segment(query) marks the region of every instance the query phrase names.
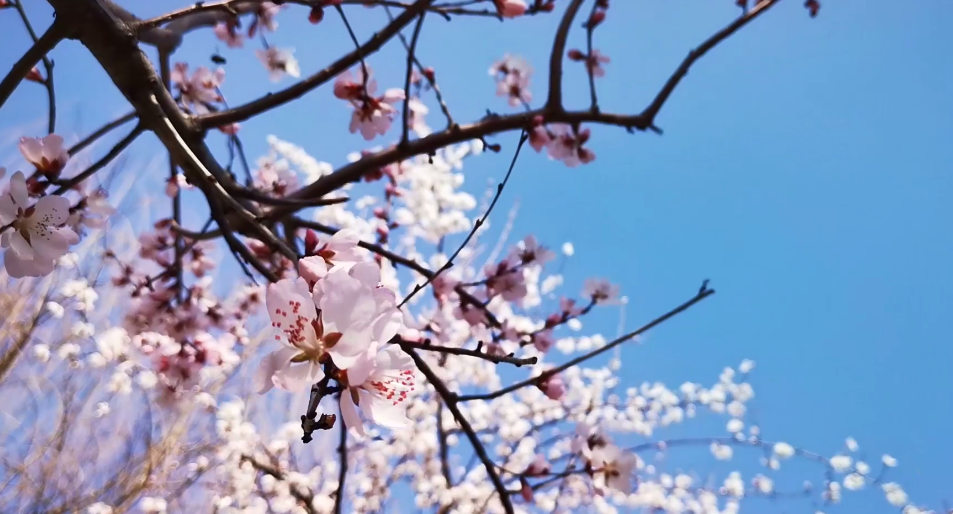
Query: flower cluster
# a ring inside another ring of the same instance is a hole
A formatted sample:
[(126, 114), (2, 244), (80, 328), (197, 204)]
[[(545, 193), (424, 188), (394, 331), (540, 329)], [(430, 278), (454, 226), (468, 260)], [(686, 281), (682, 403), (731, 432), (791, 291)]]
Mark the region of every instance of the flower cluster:
[(403, 329), (403, 314), (398, 310), (395, 292), (382, 286), (379, 265), (366, 259), (365, 252), (357, 247), (358, 237), (353, 231), (342, 230), (322, 244), (315, 242), (305, 258), (299, 261), (299, 278), (284, 279), (268, 286), (266, 305), (276, 339), (283, 346), (264, 357), (256, 377), (256, 388), (261, 394), (276, 386), (291, 391), (300, 391), (328, 377), (333, 379), (342, 387), (340, 407), (345, 424), (356, 433), (363, 434), (363, 423), (357, 408), (375, 423), (392, 428), (405, 427), (408, 421), (403, 411), (403, 403), (414, 389), (416, 370), (411, 359), (390, 341)]
[(397, 111), (394, 105), (406, 99), (405, 90), (398, 88), (392, 88), (385, 91), (383, 95), (375, 96), (377, 89), (377, 83), (372, 74), (372, 70), (368, 66), (359, 67), (353, 72), (347, 71), (338, 76), (334, 84), (334, 93), (335, 97), (349, 102), (354, 109), (349, 128), (350, 133), (360, 132), (363, 138), (369, 141), (380, 135), (385, 135), (390, 128)]

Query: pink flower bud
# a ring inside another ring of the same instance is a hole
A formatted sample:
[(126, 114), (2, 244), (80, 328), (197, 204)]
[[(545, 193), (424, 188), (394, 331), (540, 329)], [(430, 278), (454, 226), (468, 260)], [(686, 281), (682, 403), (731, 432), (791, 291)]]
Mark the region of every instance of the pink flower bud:
[(499, 15), (505, 18), (514, 18), (523, 15), (527, 9), (527, 4), (522, 0), (495, 0), (496, 7)]

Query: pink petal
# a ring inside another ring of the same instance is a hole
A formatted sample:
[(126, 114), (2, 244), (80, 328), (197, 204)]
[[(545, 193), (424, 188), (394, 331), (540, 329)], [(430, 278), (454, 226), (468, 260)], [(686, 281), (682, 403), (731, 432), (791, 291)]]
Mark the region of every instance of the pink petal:
[(272, 378), (277, 371), (285, 366), (289, 365), (290, 361), (298, 352), (294, 348), (286, 347), (282, 348), (270, 353), (263, 358), (257, 369), (253, 379), (253, 387), (258, 394), (263, 394), (269, 391), (275, 386)]
[(364, 437), (365, 433), (363, 426), (363, 422), (353, 401), (350, 390), (342, 392), (340, 404), (341, 412), (345, 425), (359, 435)]

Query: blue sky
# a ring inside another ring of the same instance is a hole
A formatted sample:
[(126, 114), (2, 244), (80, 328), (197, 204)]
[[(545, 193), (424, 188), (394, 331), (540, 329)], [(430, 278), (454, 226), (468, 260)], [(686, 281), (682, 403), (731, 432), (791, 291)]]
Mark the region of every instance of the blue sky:
[[(578, 250), (565, 271), (573, 289), (594, 271), (620, 284), (629, 298), (628, 325), (638, 325), (688, 298), (707, 277), (719, 294), (653, 332), (645, 345), (624, 349), (627, 381), (711, 382), (724, 366), (749, 358), (757, 361), (755, 414), (766, 438), (779, 439), (832, 456), (851, 435), (874, 457), (886, 451), (900, 460), (896, 476), (915, 501), (939, 508), (951, 489), (953, 413), (946, 389), (953, 357), (947, 325), (953, 309), (953, 240), (951, 232), (953, 179), (953, 76), (948, 65), (953, 2), (926, 0), (909, 9), (892, 0), (827, 0), (818, 18), (809, 19), (799, 0), (786, 0), (697, 63), (656, 120), (665, 136), (594, 127), (595, 163), (574, 170), (529, 153), (523, 157), (494, 217), (500, 223), (515, 200), (521, 205), (514, 234), (533, 233), (554, 247), (571, 240)], [(614, 59), (597, 88), (604, 111), (641, 111), (687, 51), (738, 14), (730, 0), (675, 5), (671, 2), (613, 2), (607, 22), (596, 35), (596, 47)], [(526, 56), (537, 67), (536, 93), (541, 95), (555, 15), (501, 26), (492, 20), (429, 20), (421, 37), (419, 58), (434, 69), (457, 121), (472, 121), (489, 109), (508, 113), (506, 103), (496, 98), (486, 68), (506, 51)], [(288, 108), (245, 122), (242, 135), (251, 156), (260, 154), (270, 133), (301, 145), (318, 158), (340, 165), (348, 152), (368, 145), (345, 131), (350, 112), (324, 88)], [(128, 107), (83, 49), (73, 42), (55, 50), (61, 130), (84, 134)], [(318, 27), (308, 25), (300, 8), (283, 13), (271, 44), (295, 47), (305, 75), (324, 66), (349, 47), (340, 23), (331, 15)], [(239, 103), (274, 88), (251, 53), (221, 49), (230, 62), (224, 90), (230, 102)], [(3, 107), (0, 130), (5, 140), (31, 122), (38, 135), (45, 125), (45, 96), (40, 87), (27, 83)], [(0, 33), (6, 34), (0, 69), (7, 69), (27, 46), (14, 11), (0, 11)], [(482, 192), (490, 177), (501, 178), (509, 153), (470, 160), (465, 171), (473, 191)], [(383, 88), (402, 85), (402, 53), (396, 45), (372, 58)], [(217, 43), (206, 33), (193, 38), (176, 57), (205, 66)], [(881, 494), (867, 491), (830, 512), (890, 512)], [(580, 108), (587, 99), (585, 78), (580, 67), (567, 63), (567, 97)], [(382, 19), (351, 8), (356, 31), (364, 40)], [(185, 4), (164, 0), (140, 8), (137, 1), (123, 3), (145, 18)], [(51, 13), (43, 2), (31, 2), (29, 11), (40, 31)], [(134, 145), (134, 154), (148, 161), (158, 148), (151, 136)], [(615, 313), (598, 316), (587, 328), (614, 333)], [(583, 45), (583, 32), (575, 30), (569, 48)], [(441, 128), (440, 112), (433, 110), (431, 126)], [(496, 140), (511, 149), (515, 134)]]

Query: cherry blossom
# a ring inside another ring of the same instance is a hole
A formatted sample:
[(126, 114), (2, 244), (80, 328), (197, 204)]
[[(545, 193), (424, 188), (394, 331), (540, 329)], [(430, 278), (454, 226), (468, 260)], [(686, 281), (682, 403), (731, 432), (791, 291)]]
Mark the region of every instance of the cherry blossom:
[(507, 54), (490, 68), (489, 72), (497, 81), (497, 96), (508, 97), (510, 105), (515, 107), (532, 102), (532, 95), (529, 89), (530, 82), (533, 74), (533, 70), (528, 61), (521, 57)]
[(197, 67), (190, 77), (187, 63), (176, 63), (169, 77), (180, 94), (182, 103), (194, 113), (199, 114), (209, 113), (209, 106), (223, 100), (219, 92), (219, 87), (224, 81), (224, 69), (218, 68), (214, 72), (203, 66)]
[(39, 138), (22, 137), (19, 142), (19, 149), (25, 159), (33, 165), (40, 172), (52, 178), (58, 177), (68, 161), (70, 157), (63, 145), (63, 138), (55, 133)]
[(619, 294), (619, 287), (604, 279), (590, 278), (585, 281), (582, 295), (592, 299), (592, 301), (598, 304), (610, 303), (616, 300)]
[(380, 135), (385, 135), (390, 128), (397, 111), (394, 105), (405, 99), (404, 90), (397, 88), (393, 88), (385, 91), (384, 95), (377, 97), (368, 97), (359, 102), (355, 102), (349, 129), (351, 133), (360, 132), (363, 138), (369, 141)]
[(256, 9), (255, 18), (249, 27), (248, 34), (250, 38), (254, 37), (259, 29), (263, 32), (276, 32), (278, 25), (275, 17), (282, 8), (282, 6), (269, 1), (265, 1), (260, 3)]
[(344, 375), (344, 381), (347, 385), (347, 391), (341, 395), (341, 410), (343, 419), (348, 428), (360, 435), (365, 435), (363, 423), (357, 409), (359, 407), (364, 416), (376, 424), (389, 428), (405, 428), (411, 424), (405, 413), (407, 396), (414, 391), (416, 383), (416, 368), (412, 359), (396, 345), (391, 345), (379, 350), (379, 342), (373, 342), (370, 346), (347, 370)]
[(306, 281), (300, 278), (296, 280), (284, 279), (268, 286), (266, 298), (266, 307), (276, 333), (274, 338), (284, 346), (267, 355), (261, 363), (255, 377), (255, 388), (261, 395), (275, 386), (292, 391), (302, 390), (325, 376), (321, 366), (327, 347), (342, 337), (340, 333), (325, 329), (317, 313)]
[(587, 164), (595, 160), (595, 154), (590, 150), (583, 147), (590, 137), (589, 129), (578, 130), (566, 124), (553, 124), (548, 127), (551, 132), (551, 142), (547, 147), (550, 158), (563, 161), (569, 167), (575, 167), (581, 164)]
[(315, 285), (313, 293), (314, 303), (321, 311), (322, 326), (327, 333), (336, 334), (332, 344), (326, 345), (326, 350), (335, 364), (342, 369), (348, 369), (374, 342), (384, 344), (397, 334), (403, 326), (403, 316), (397, 308), (396, 295), (389, 289), (380, 287), (380, 268), (373, 262), (363, 262), (347, 268), (343, 267), (333, 269)]
[(595, 471), (597, 483), (601, 483), (606, 487), (627, 494), (631, 493), (632, 489), (631, 481), (633, 472), (638, 464), (638, 455), (626, 452), (615, 445), (606, 445), (593, 448), (590, 460), (590, 464)]
[(39, 276), (47, 274), (52, 271), (53, 261), (66, 253), (70, 245), (78, 243), (78, 235), (65, 224), (69, 218), (70, 202), (64, 197), (52, 195), (40, 198), (34, 205), (30, 205), (25, 178), (22, 172), (16, 172), (11, 178), (7, 191), (0, 199), (0, 223), (13, 229), (2, 232), (0, 239), (0, 247), (9, 248), (5, 255), (8, 272), (13, 276)]
[(237, 31), (240, 26), (237, 18), (234, 18), (227, 21), (216, 24), (213, 30), (214, 33), (218, 39), (226, 43), (229, 48), (242, 48), (244, 45), (244, 38), (242, 34)]
[(297, 61), (293, 56), (294, 49), (281, 49), (274, 47), (270, 47), (265, 50), (256, 50), (256, 55), (269, 72), (269, 77), (271, 81), (277, 83), (286, 75), (296, 78), (300, 77), (300, 69)]

